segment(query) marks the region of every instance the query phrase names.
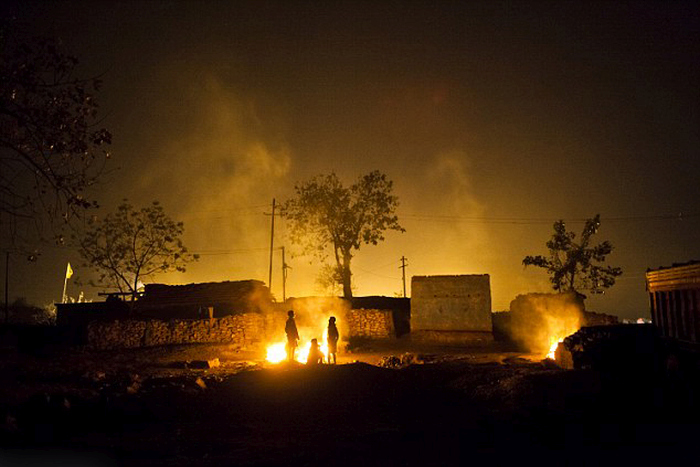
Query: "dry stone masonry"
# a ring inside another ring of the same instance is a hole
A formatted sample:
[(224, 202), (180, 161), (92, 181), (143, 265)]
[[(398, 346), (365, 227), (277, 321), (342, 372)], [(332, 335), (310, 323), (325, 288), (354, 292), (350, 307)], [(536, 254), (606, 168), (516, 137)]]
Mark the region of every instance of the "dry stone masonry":
[(377, 339), (387, 339), (395, 337), (393, 319), (391, 310), (354, 309), (347, 313), (347, 321), (350, 337)]
[(205, 320), (132, 320), (94, 321), (88, 325), (87, 339), (89, 348), (101, 349), (130, 348), (178, 344), (209, 343), (223, 343), (230, 344), (242, 349), (259, 343), (264, 339), (265, 329), (265, 319), (263, 315), (256, 313), (246, 313)]

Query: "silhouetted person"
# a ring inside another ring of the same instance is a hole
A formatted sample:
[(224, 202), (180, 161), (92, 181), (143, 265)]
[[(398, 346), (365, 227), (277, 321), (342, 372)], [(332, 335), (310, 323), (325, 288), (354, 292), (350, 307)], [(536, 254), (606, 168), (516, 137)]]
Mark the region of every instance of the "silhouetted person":
[(317, 339), (312, 339), (307, 359), (307, 365), (313, 365), (322, 364), (324, 361), (324, 355), (320, 348), (318, 344)]
[(285, 332), (287, 337), (287, 358), (290, 362), (294, 360), (295, 351), (298, 344), (299, 336), (294, 317), (294, 313), (293, 310), (288, 310), (288, 318), (286, 322), (285, 328)]
[(332, 357), (332, 363), (336, 365), (337, 355), (337, 345), (339, 338), (339, 333), (335, 323), (336, 319), (335, 317), (330, 317), (327, 331), (328, 347), (328, 363), (331, 364), (331, 355)]

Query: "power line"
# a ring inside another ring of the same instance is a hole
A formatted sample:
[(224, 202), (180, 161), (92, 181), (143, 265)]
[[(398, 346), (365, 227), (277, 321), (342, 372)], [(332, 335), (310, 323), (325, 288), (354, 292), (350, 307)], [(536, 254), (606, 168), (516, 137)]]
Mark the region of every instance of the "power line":
[(383, 275), (384, 274), (378, 274), (372, 271), (366, 270), (362, 268), (356, 266), (352, 267), (357, 270), (360, 270), (363, 274), (355, 274), (355, 276), (361, 276), (365, 274), (369, 274), (379, 277), (389, 279), (400, 280), (401, 278), (399, 277)]
[(251, 211), (255, 210), (255, 213), (258, 214), (257, 211), (262, 208), (269, 206), (268, 204), (260, 204), (256, 205), (250, 205), (245, 207), (239, 208), (227, 208), (204, 210), (189, 210), (185, 212), (190, 213), (199, 213), (220, 212), (242, 212)]
[[(544, 218), (523, 218), (505, 217), (501, 218), (493, 217), (479, 217), (452, 215), (410, 214), (403, 214), (398, 217), (402, 219), (411, 219), (419, 221), (452, 222), (482, 223), (487, 224), (509, 224), (522, 225), (551, 224), (560, 219)], [(676, 214), (671, 214), (639, 216), (601, 217), (601, 221), (610, 222), (632, 222), (645, 221), (666, 220), (681, 221), (692, 218), (698, 217), (698, 214), (689, 214), (680, 213)], [(588, 219), (583, 218), (570, 218), (562, 220), (571, 223), (585, 223)]]
[(210, 251), (205, 250), (195, 251), (195, 253), (201, 256), (225, 255), (234, 254), (256, 252), (265, 251), (269, 251), (269, 248), (244, 248), (240, 249), (220, 250), (208, 250)]

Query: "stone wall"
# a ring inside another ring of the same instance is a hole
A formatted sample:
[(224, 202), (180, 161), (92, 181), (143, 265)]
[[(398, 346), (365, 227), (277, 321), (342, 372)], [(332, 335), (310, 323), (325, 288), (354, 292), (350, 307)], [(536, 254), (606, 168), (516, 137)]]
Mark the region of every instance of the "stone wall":
[(395, 337), (395, 333), (392, 312), (391, 310), (353, 309), (348, 312), (346, 317), (350, 338), (390, 339)]
[[(90, 348), (103, 349), (133, 348), (180, 344), (215, 343), (230, 344), (242, 349), (265, 345), (285, 339), (284, 326), (287, 316), (285, 309), (289, 307), (279, 306), (264, 314), (256, 313), (246, 313), (217, 318), (196, 320), (188, 319), (159, 320), (155, 319), (129, 319), (106, 321), (94, 321), (87, 324), (86, 343)], [(315, 337), (320, 338), (327, 327), (327, 314), (337, 316), (339, 330), (343, 341), (353, 338), (372, 339), (387, 339), (396, 337), (392, 310), (359, 309), (351, 311), (346, 303), (343, 307), (323, 307), (323, 313), (312, 310), (307, 306), (298, 306), (297, 325), (303, 341)]]
[(239, 348), (246, 348), (260, 343), (265, 339), (266, 321), (263, 315), (256, 313), (247, 313), (206, 320), (137, 320), (95, 321), (88, 325), (87, 334), (87, 345), (92, 348), (99, 349), (131, 348), (178, 344), (211, 343), (220, 343), (231, 344)]

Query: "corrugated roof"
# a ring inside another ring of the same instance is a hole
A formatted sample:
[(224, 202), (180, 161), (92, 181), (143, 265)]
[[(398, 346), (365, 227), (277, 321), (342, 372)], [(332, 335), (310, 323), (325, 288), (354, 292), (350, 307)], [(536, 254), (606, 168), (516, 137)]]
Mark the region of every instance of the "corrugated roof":
[(696, 261), (692, 261), (687, 263), (666, 268), (661, 268), (657, 270), (651, 270), (646, 272), (646, 280), (647, 290), (650, 292), (674, 290), (679, 290), (691, 288), (695, 289), (700, 288), (700, 262)]

